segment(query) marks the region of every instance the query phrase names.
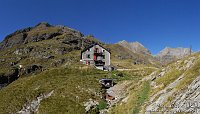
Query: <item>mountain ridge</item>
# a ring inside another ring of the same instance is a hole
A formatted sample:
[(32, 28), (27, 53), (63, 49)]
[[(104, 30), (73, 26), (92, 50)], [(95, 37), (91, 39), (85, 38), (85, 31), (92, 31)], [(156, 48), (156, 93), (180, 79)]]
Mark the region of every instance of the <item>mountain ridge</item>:
[(157, 59), (163, 63), (165, 64), (169, 63), (173, 61), (175, 61), (179, 59), (181, 59), (190, 55), (191, 55), (192, 52), (190, 48), (177, 47), (177, 48), (166, 47), (162, 50), (156, 55), (156, 59)]
[(118, 44), (130, 50), (135, 53), (138, 53), (153, 57), (156, 58), (154, 59), (161, 62), (159, 63), (166, 64), (167, 64), (173, 61), (175, 61), (182, 58), (186, 57), (192, 53), (191, 49), (187, 48), (180, 47), (174, 48), (170, 47), (166, 47), (159, 52), (159, 53), (155, 55), (151, 55), (153, 54), (143, 45), (137, 41), (133, 42), (128, 42), (124, 40), (123, 40), (115, 44)]
[(149, 55), (151, 55), (151, 52), (140, 43), (136, 41), (137, 42), (130, 42), (130, 43), (124, 40), (120, 41), (116, 44), (118, 44), (121, 45), (134, 52), (135, 53), (139, 53)]

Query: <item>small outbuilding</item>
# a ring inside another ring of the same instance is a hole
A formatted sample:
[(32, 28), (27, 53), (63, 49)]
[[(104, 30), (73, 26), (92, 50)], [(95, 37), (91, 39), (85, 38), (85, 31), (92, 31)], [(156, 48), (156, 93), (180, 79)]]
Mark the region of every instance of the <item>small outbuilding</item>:
[(106, 89), (114, 86), (114, 80), (112, 79), (102, 78), (104, 79), (100, 79), (99, 81), (104, 88), (106, 88)]

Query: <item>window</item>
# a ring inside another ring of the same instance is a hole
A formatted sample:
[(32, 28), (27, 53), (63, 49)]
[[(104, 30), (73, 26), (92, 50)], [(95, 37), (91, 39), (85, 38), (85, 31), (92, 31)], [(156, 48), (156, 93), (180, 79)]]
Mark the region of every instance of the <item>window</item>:
[(96, 49), (95, 47), (95, 51), (97, 54), (99, 49), (97, 47)]
[(91, 48), (89, 48), (88, 51), (91, 51)]
[(88, 53), (87, 58), (90, 58), (90, 54), (89, 55)]
[(103, 59), (105, 59), (105, 55), (103, 55)]

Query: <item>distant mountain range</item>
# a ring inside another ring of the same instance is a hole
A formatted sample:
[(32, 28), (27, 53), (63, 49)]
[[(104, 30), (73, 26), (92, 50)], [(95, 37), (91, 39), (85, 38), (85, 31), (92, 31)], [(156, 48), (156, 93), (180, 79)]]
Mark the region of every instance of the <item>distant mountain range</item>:
[[(166, 47), (165, 49), (161, 50), (158, 54), (153, 57), (160, 62), (162, 64), (167, 64), (178, 59), (184, 58), (185, 57), (191, 54), (192, 50), (191, 52), (190, 48), (181, 48), (183, 47), (174, 48)], [(124, 40), (122, 41), (118, 41), (120, 42), (116, 43), (130, 50), (135, 53), (143, 54), (144, 55), (153, 56), (150, 51), (141, 44), (142, 43), (136, 42), (128, 42)]]

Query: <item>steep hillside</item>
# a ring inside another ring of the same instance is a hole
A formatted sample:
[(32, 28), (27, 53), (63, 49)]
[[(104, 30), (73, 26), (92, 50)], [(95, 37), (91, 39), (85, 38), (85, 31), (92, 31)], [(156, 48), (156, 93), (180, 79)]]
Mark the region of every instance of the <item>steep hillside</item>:
[(107, 45), (105, 46), (111, 50), (111, 62), (115, 67), (119, 68), (123, 68), (128, 69), (137, 68), (141, 66), (144, 67), (144, 66), (148, 66), (159, 67), (160, 66), (159, 62), (156, 61), (152, 58), (154, 57), (144, 55), (142, 54), (134, 53), (128, 49), (118, 44), (109, 44), (111, 45)]
[(157, 72), (156, 72), (150, 76), (152, 81), (151, 84), (152, 88), (150, 96), (151, 96), (149, 100), (145, 106), (145, 109), (146, 113), (161, 112), (163, 111), (171, 113), (179, 113), (177, 112), (186, 113), (191, 113), (196, 114), (200, 113), (199, 106), (199, 98), (200, 100), (199, 88), (200, 80), (199, 82), (200, 70), (200, 53), (197, 53), (171, 64), (161, 70)]
[[(98, 113), (121, 114), (154, 113), (165, 111), (172, 113), (178, 112), (185, 113), (189, 112), (198, 114), (200, 111), (197, 105), (200, 99), (199, 88), (200, 81), (199, 77), (200, 73), (200, 53), (194, 53), (190, 55), (190, 50), (181, 48), (176, 49), (168, 48), (165, 49), (157, 56), (158, 62), (146, 48), (137, 42), (128, 44), (125, 40), (117, 44), (104, 44), (91, 35), (85, 36), (80, 32), (64, 26), (54, 26), (47, 23), (39, 23), (38, 25), (17, 31), (7, 36), (0, 44), (0, 86), (4, 88), (0, 88), (0, 113), (4, 114), (11, 113), (24, 113), (53, 114), (66, 113), (79, 114), (90, 113), (94, 114)], [(119, 70), (108, 72), (95, 69), (91, 66), (84, 65), (79, 62), (81, 50), (94, 43), (98, 43), (111, 51), (111, 64)], [(109, 89), (105, 89), (98, 81), (103, 78), (114, 79), (115, 85)], [(175, 61), (161, 68), (159, 62), (167, 63)], [(190, 105), (196, 103), (194, 107)]]
[(79, 62), (81, 49), (82, 49), (94, 43), (101, 43), (96, 40), (90, 36), (85, 36), (78, 31), (72, 29), (67, 27), (61, 26), (53, 26), (47, 23), (40, 23), (34, 27), (30, 27), (25, 29), (19, 30), (7, 36), (0, 44), (0, 67), (1, 65), (0, 74), (0, 84), (6, 85), (10, 83), (15, 80), (21, 76), (26, 76), (33, 73), (37, 73), (56, 67), (66, 64), (75, 64)]
[[(145, 76), (149, 74), (156, 69), (157, 63), (151, 61), (141, 54), (137, 54), (124, 47), (117, 44), (110, 44), (108, 45), (101, 42), (92, 36), (85, 36), (80, 32), (64, 26), (54, 26), (47, 23), (39, 23), (38, 25), (17, 31), (7, 36), (0, 44), (0, 85), (1, 89), (0, 90), (0, 113), (41, 113), (41, 114), (48, 113), (71, 113), (82, 114), (87, 112), (90, 113), (96, 113), (108, 107), (107, 103), (103, 97), (105, 91), (99, 83), (99, 79), (104, 78), (108, 78), (115, 79), (115, 83), (122, 83), (125, 81), (136, 81), (140, 80)], [(97, 70), (90, 66), (80, 64), (80, 53), (82, 49), (94, 43), (98, 43), (111, 50), (111, 64), (118, 68), (132, 70), (134, 71), (120, 71), (106, 72)]]
[[(200, 75), (200, 53), (196, 53), (191, 55), (187, 57), (170, 64), (162, 69), (159, 69), (149, 75), (144, 77), (140, 80), (135, 81), (130, 79), (128, 84), (128, 82), (121, 84), (121, 86), (126, 85), (123, 96), (118, 102), (114, 104), (108, 109), (109, 114), (114, 114), (112, 113), (121, 114), (136, 114), (140, 113), (151, 114), (160, 114), (164, 113), (169, 114), (178, 113), (183, 114), (187, 113), (196, 114), (200, 114), (199, 106), (199, 102), (200, 96), (199, 92), (200, 88)], [(114, 87), (113, 90), (115, 92)]]
[[(87, 47), (92, 44), (98, 43), (106, 47), (111, 48), (112, 63), (115, 67), (124, 68), (132, 68), (132, 66), (141, 64), (146, 65), (156, 65), (156, 63), (150, 61), (144, 57), (140, 55), (135, 54), (127, 49), (119, 46), (114, 45), (107, 45), (101, 42), (95, 38), (91, 35), (85, 36), (80, 32), (76, 30), (63, 26), (54, 26), (44, 22), (36, 25), (36, 26), (23, 29), (17, 31), (7, 36), (0, 44), (0, 66), (4, 66), (0, 70), (0, 79), (1, 79), (0, 83), (5, 85), (15, 80), (21, 76), (25, 76), (33, 73), (37, 73), (56, 67), (66, 64), (71, 65), (69, 64), (74, 64), (79, 63), (80, 57), (80, 53), (83, 48)], [(116, 62), (122, 60), (124, 61), (119, 64)]]

